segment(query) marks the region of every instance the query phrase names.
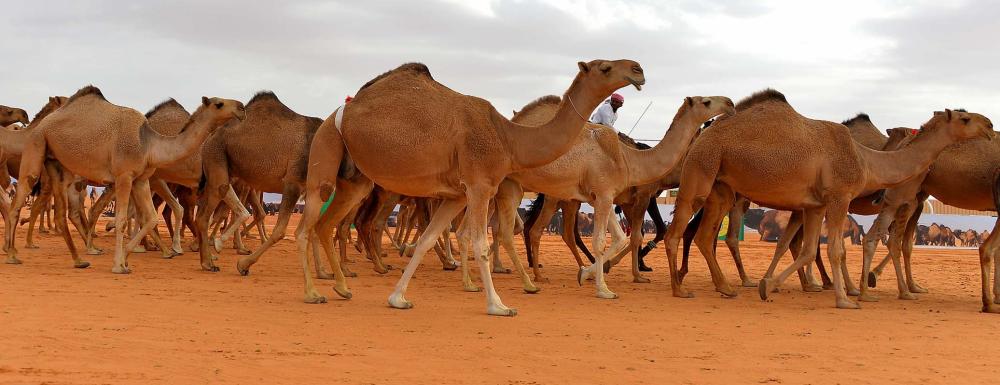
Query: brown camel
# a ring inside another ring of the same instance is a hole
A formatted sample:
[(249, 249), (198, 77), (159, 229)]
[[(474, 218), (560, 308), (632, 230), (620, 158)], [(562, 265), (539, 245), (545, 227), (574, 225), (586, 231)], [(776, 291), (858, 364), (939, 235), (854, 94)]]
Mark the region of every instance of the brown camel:
[[(466, 209), (463, 225), (467, 230), (485, 288), (488, 314), (511, 316), (517, 313), (500, 302), (491, 278), (485, 237), (489, 203), (501, 182), (512, 172), (548, 164), (571, 148), (588, 120), (582, 115), (591, 111), (615, 90), (631, 84), (640, 89), (645, 80), (639, 63), (627, 60), (612, 61), (596, 60), (588, 63), (580, 62), (578, 74), (565, 94), (555, 117), (541, 126), (523, 126), (508, 121), (485, 100), (460, 94), (434, 81), (425, 65), (411, 62), (377, 77), (360, 88), (354, 99), (331, 115), (318, 131), (310, 155), (305, 210), (297, 234), (301, 257), (306, 258), (307, 240), (316, 225), (317, 235), (331, 261), (335, 261), (328, 247), (329, 232), (347, 213), (372, 188), (359, 182), (356, 194), (344, 193), (338, 176), (345, 151), (350, 153), (349, 159), (365, 177), (387, 189), (404, 195), (443, 199), (430, 223), (418, 240), (412, 257), (388, 302), (393, 308), (408, 309), (414, 305), (403, 297), (408, 284), (425, 253), (433, 247), (457, 214)], [(336, 184), (337, 197), (321, 219), (319, 210), (324, 198)], [(306, 301), (315, 302), (320, 298), (306, 272)], [(422, 151), (389, 151), (416, 147)], [(303, 259), (304, 269), (308, 272), (307, 259)], [(521, 263), (515, 259), (515, 268)]]
[[(630, 187), (649, 184), (667, 175), (683, 158), (696, 133), (705, 121), (719, 115), (733, 112), (733, 102), (728, 98), (719, 96), (705, 97), (695, 96), (684, 99), (669, 128), (656, 146), (647, 150), (639, 150), (633, 145), (622, 143), (614, 129), (605, 126), (589, 123), (572, 148), (556, 160), (543, 166), (514, 172), (499, 187), (508, 198), (505, 210), (515, 210), (522, 199), (522, 189), (546, 195), (545, 205), (556, 205), (560, 201), (588, 202), (594, 207), (593, 242), (596, 261), (578, 275), (581, 282), (591, 274), (597, 274), (598, 297), (607, 298), (617, 297), (603, 283), (604, 263), (618, 254), (625, 242), (625, 235), (612, 214), (613, 205), (619, 195), (627, 192)], [(548, 96), (539, 99), (523, 108), (512, 120), (518, 123), (536, 125), (546, 121), (555, 115), (559, 101), (558, 97)], [(534, 229), (528, 232), (534, 237), (525, 240), (536, 252), (533, 265), (536, 279), (540, 279), (538, 245), (541, 227), (548, 222), (550, 216), (544, 216), (534, 222)], [(611, 231), (613, 241), (608, 250), (604, 250), (606, 229)], [(583, 231), (587, 226), (578, 217), (575, 226)], [(514, 236), (505, 231), (514, 224), (509, 222), (500, 237)], [(507, 252), (514, 257), (512, 238)], [(633, 274), (638, 276), (638, 263), (633, 263)], [(565, 212), (564, 216), (574, 214)]]
[[(137, 111), (109, 103), (97, 87), (87, 86), (68, 99), (66, 105), (53, 112), (34, 130), (25, 147), (19, 173), (22, 181), (18, 186), (17, 193), (6, 222), (6, 249), (9, 263), (20, 263), (14, 243), (16, 224), (26, 197), (32, 186), (38, 179), (44, 164), (53, 179), (60, 179), (59, 183), (53, 182), (53, 193), (56, 199), (56, 217), (76, 267), (82, 268), (90, 265), (79, 257), (67, 230), (63, 205), (66, 198), (66, 188), (75, 182), (68, 173), (102, 184), (115, 183), (118, 209), (116, 213), (116, 249), (112, 273), (128, 273), (127, 255), (156, 222), (147, 178), (159, 167), (170, 164), (193, 153), (208, 134), (232, 118), (242, 119), (245, 115), (242, 103), (227, 99), (203, 97), (201, 105), (188, 122), (188, 128), (179, 136), (165, 137), (152, 131), (143, 115)], [(143, 222), (138, 234), (126, 245), (124, 241), (128, 201), (133, 194)], [(87, 146), (86, 152), (81, 150), (81, 146)]]
[[(209, 220), (221, 201), (225, 199), (230, 208), (240, 210), (239, 219), (231, 222), (222, 236), (216, 238), (215, 247), (220, 250), (222, 242), (233, 236), (249, 213), (239, 200), (232, 185), (232, 179), (237, 179), (256, 191), (282, 194), (281, 206), (276, 224), (271, 234), (251, 255), (243, 257), (238, 261), (237, 270), (243, 275), (249, 274), (251, 266), (274, 244), (284, 238), (289, 219), (298, 200), (306, 177), (306, 164), (310, 141), (323, 120), (298, 114), (282, 103), (275, 94), (269, 91), (258, 92), (247, 104), (248, 119), (223, 126), (216, 134), (208, 138), (201, 151), (205, 182), (203, 194), (203, 209), (198, 210), (196, 225), (200, 234), (200, 251), (202, 268), (209, 271), (217, 271), (208, 244), (210, 239)], [(330, 276), (317, 267), (317, 273), (323, 278)]]
[[(996, 211), (999, 206), (997, 177), (1000, 161), (1000, 141), (978, 139), (958, 143), (946, 148), (925, 173), (887, 191), (885, 195), (886, 203), (869, 232), (885, 231), (892, 225), (888, 243), (889, 254), (896, 272), (899, 297), (905, 299), (915, 298), (914, 294), (927, 291), (913, 280), (910, 257), (916, 224), (924, 200), (929, 195), (948, 205), (971, 210)], [(1000, 243), (997, 231), (1000, 226), (999, 222), (979, 247), (982, 283), (982, 312), (1000, 313), (1000, 284), (995, 277), (1000, 275), (1000, 265), (994, 262)], [(868, 275), (877, 237), (866, 234), (862, 275), (863, 292), (869, 286), (873, 286), (876, 276)], [(928, 227), (928, 243), (942, 245), (947, 243), (944, 226), (935, 223)], [(863, 300), (877, 300), (874, 295), (866, 295)], [(902, 267), (898, 261), (901, 253), (905, 261)], [(916, 138), (922, 136), (926, 126)], [(918, 139), (913, 139), (912, 147)], [(870, 285), (864, 285), (866, 279)]]
[[(677, 242), (692, 213), (693, 206), (702, 202), (707, 229), (716, 229), (738, 193), (764, 206), (788, 210), (804, 210), (803, 251), (795, 263), (774, 278), (760, 280), (759, 293), (765, 299), (772, 288), (782, 283), (788, 276), (814, 259), (821, 225), (825, 216), (829, 233), (839, 233), (846, 218), (850, 201), (865, 191), (873, 191), (900, 183), (924, 170), (945, 147), (958, 141), (979, 136), (992, 137), (992, 123), (982, 115), (951, 111), (937, 112), (925, 126), (925, 132), (899, 151), (885, 152), (871, 150), (854, 141), (846, 127), (837, 123), (808, 119), (797, 113), (780, 93), (769, 89), (755, 94), (739, 103), (736, 114), (717, 120), (715, 129), (707, 130), (691, 148), (684, 164), (674, 219), (668, 231), (667, 254), (670, 265), (673, 294), (679, 297), (691, 297), (677, 279), (676, 260)], [(857, 304), (847, 297), (841, 276), (844, 251), (842, 238), (834, 237), (828, 245), (828, 249), (838, 308), (858, 308)], [(717, 290), (727, 295), (736, 294), (720, 271), (711, 248), (714, 237), (695, 237), (708, 262)]]

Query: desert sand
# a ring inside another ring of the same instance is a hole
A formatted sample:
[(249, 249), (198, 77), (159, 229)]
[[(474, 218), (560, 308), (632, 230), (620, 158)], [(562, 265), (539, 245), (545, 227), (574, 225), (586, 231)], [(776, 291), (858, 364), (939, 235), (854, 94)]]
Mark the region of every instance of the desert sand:
[[(42, 234), (39, 249), (22, 249), (23, 265), (0, 265), (0, 383), (92, 384), (103, 383), (161, 384), (337, 383), (352, 384), (574, 384), (847, 383), (995, 383), (999, 373), (1000, 316), (980, 313), (980, 274), (976, 250), (917, 249), (914, 259), (916, 278), (931, 291), (914, 301), (897, 301), (892, 269), (887, 270), (875, 292), (883, 299), (877, 303), (864, 303), (861, 310), (834, 310), (832, 292), (802, 293), (794, 276), (767, 302), (759, 300), (756, 288), (741, 288), (738, 298), (725, 299), (714, 293), (704, 260), (695, 252), (686, 285), (697, 295), (692, 299), (671, 298), (664, 251), (657, 248), (647, 260), (655, 269), (648, 284), (632, 284), (627, 265), (612, 270), (608, 284), (622, 298), (608, 301), (595, 298), (593, 285), (577, 286), (574, 261), (557, 236), (546, 236), (542, 242), (544, 270), (551, 282), (540, 282), (541, 294), (524, 294), (515, 275), (493, 275), (505, 304), (520, 310), (517, 318), (486, 317), (483, 294), (462, 292), (459, 271), (443, 271), (437, 258), (429, 254), (407, 294), (417, 307), (407, 311), (393, 310), (385, 304), (406, 260), (393, 254), (387, 260), (398, 269), (381, 276), (351, 246), (353, 300), (340, 300), (325, 280), (319, 288), (331, 301), (321, 306), (302, 303), (302, 278), (294, 242), (282, 241), (245, 278), (235, 271), (236, 254), (229, 248), (220, 255), (220, 273), (202, 272), (192, 251), (171, 260), (159, 259), (158, 253), (132, 254), (130, 275), (110, 274), (111, 255), (85, 256), (94, 266), (75, 270), (60, 237)], [(742, 244), (747, 269), (756, 280), (765, 270), (774, 244), (757, 241), (751, 232)], [(739, 282), (727, 250), (720, 246), (719, 259), (731, 281)], [(848, 245), (848, 261), (856, 280), (860, 264), (860, 246)], [(113, 235), (101, 231), (98, 246), (112, 251)]]

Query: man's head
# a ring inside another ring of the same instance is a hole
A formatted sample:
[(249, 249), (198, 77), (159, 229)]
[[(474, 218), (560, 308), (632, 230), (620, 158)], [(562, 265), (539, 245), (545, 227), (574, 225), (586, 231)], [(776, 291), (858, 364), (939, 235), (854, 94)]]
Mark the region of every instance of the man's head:
[(611, 95), (610, 99), (610, 103), (613, 108), (615, 111), (622, 106), (623, 106), (624, 102), (624, 97), (617, 93), (615, 93)]

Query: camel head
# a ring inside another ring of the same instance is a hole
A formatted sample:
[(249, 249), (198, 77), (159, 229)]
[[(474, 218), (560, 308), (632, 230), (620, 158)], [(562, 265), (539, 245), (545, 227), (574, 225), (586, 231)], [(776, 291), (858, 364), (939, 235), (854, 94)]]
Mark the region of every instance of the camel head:
[(694, 96), (685, 98), (685, 107), (689, 109), (695, 119), (700, 122), (706, 122), (713, 118), (723, 115), (728, 115), (735, 114), (735, 106), (733, 102), (730, 98), (722, 96)]
[(9, 107), (0, 105), (0, 125), (4, 126), (19, 122), (25, 125), (29, 124), (28, 123), (28, 116), (25, 110), (18, 108)]
[(242, 102), (234, 100), (215, 97), (210, 98), (202, 96), (202, 103), (192, 116), (192, 119), (202, 114), (207, 114), (212, 118), (213, 122), (212, 127), (217, 127), (230, 120), (235, 118), (241, 121), (245, 119), (246, 115), (245, 107)]
[(629, 60), (617, 60), (613, 61), (603, 60), (595, 60), (588, 62), (578, 62), (580, 72), (577, 78), (597, 87), (596, 89), (602, 91), (604, 96), (610, 95), (614, 91), (618, 89), (632, 84), (637, 90), (641, 90), (641, 87), (645, 82), (643, 71), (639, 63)]
[(918, 131), (910, 128), (904, 127), (898, 127), (887, 130), (890, 140), (901, 140), (916, 134)]
[(964, 110), (953, 110), (947, 109), (944, 111), (935, 111), (933, 116), (928, 122), (921, 126), (921, 132), (942, 129), (946, 130), (955, 138), (960, 140), (981, 137), (990, 140), (995, 136), (992, 122), (986, 117), (980, 114), (968, 112)]

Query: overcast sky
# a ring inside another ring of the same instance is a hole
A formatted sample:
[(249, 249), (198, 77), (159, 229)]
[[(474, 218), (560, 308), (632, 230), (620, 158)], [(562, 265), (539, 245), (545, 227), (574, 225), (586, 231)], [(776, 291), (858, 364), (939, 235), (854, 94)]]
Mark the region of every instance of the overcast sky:
[(736, 100), (764, 87), (777, 87), (804, 116), (839, 121), (864, 110), (880, 128), (917, 126), (944, 107), (962, 107), (994, 117), (1000, 112), (1000, 22), (1000, 5), (986, 2), (904, 1), (592, 1), (554, 0), (532, 1), (226, 1), (5, 1), (1, 27), (5, 57), (0, 63), (0, 104), (23, 107), (34, 115), (49, 95), (68, 95), (88, 83), (100, 87), (112, 102), (145, 111), (166, 97), (174, 97), (190, 109), (202, 94), (246, 100), (257, 90), (271, 89), (296, 112), (323, 118), (367, 80), (408, 60), (425, 62), (437, 80), (457, 91), (487, 99), (504, 115), (543, 94), (561, 94), (577, 71), (576, 61), (600, 58), (638, 60), (645, 69), (647, 84), (640, 93), (631, 88), (621, 91), (627, 101), (616, 126), (627, 133), (648, 103), (653, 105), (632, 136), (659, 139), (685, 95), (726, 95)]

